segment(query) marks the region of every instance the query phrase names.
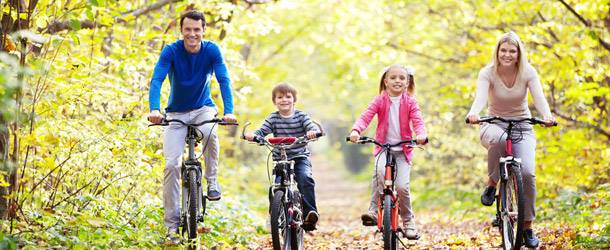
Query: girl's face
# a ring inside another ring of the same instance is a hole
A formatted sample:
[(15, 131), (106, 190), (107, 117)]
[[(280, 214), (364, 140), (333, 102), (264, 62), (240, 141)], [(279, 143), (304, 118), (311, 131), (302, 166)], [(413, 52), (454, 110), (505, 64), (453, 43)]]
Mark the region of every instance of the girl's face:
[(519, 56), (519, 51), (517, 47), (517, 46), (507, 42), (503, 42), (500, 46), (498, 50), (498, 60), (501, 66), (514, 66), (517, 64)]
[(293, 93), (288, 92), (286, 93), (278, 93), (274, 99), (274, 103), (280, 113), (284, 115), (288, 115), (292, 113), (294, 108), (294, 98), (292, 94)]
[(406, 70), (402, 68), (398, 67), (393, 67), (388, 70), (384, 79), (384, 83), (387, 91), (390, 96), (400, 96), (404, 92), (408, 85), (408, 76)]

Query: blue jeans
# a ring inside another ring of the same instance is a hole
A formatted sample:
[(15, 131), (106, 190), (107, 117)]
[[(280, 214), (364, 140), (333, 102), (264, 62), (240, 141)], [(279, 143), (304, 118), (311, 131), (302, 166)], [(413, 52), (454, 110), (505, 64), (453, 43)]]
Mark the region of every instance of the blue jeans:
[[(315, 198), (315, 183), (313, 178), (311, 169), (312, 165), (307, 157), (294, 158), (295, 163), (294, 167), (295, 173), (295, 180), (297, 183), (297, 187), (303, 198), (303, 207), (304, 217), (311, 211), (316, 211), (317, 213), (317, 208)], [(272, 201), (271, 190), (269, 190), (269, 197), (270, 205)], [(277, 176), (276, 182), (281, 180)]]

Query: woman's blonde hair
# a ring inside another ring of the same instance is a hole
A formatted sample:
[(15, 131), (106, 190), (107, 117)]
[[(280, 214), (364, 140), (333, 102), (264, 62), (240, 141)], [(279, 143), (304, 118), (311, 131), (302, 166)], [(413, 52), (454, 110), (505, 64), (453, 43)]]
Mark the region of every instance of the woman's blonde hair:
[(517, 72), (517, 79), (520, 78), (527, 65), (529, 65), (525, 48), (521, 40), (517, 34), (513, 31), (509, 31), (501, 36), (496, 45), (493, 52), (493, 56), (490, 64), (491, 64), (494, 73), (498, 75), (498, 71), (499, 62), (498, 58), (500, 46), (504, 43), (508, 43), (513, 45), (517, 47), (518, 49)]
[(386, 87), (385, 88), (384, 80), (386, 76), (388, 71), (392, 68), (399, 68), (404, 69), (408, 76), (407, 84), (408, 82), (407, 91), (409, 95), (413, 95), (414, 91), (414, 72), (412, 68), (410, 67), (405, 66), (397, 64), (393, 64), (385, 68), (383, 72), (380, 80), (379, 91), (380, 94), (384, 91)]

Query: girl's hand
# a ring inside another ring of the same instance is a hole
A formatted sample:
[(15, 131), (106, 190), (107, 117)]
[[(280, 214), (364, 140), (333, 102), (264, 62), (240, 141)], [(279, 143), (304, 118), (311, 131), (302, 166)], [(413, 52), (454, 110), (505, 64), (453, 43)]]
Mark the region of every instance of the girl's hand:
[(358, 141), (360, 137), (360, 134), (356, 131), (354, 130), (350, 133), (349, 138), (350, 136), (350, 141), (354, 143)]
[(250, 132), (249, 132), (244, 135), (244, 136), (246, 140), (251, 141), (253, 140), (255, 136), (254, 133)]
[(468, 115), (467, 118), (470, 124), (477, 124), (479, 120), (480, 117), (478, 115), (474, 114), (470, 115)]
[(315, 139), (316, 137), (317, 131), (308, 131), (306, 134), (307, 138), (311, 140), (311, 139)]
[(426, 144), (426, 141), (427, 137), (425, 136), (421, 136), (420, 135), (416, 136), (416, 138), (417, 144), (422, 145)]

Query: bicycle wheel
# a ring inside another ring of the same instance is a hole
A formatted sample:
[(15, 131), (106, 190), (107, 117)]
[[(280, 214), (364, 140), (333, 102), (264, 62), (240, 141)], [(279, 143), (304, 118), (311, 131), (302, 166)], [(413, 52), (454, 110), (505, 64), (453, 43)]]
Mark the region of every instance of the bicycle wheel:
[(197, 191), (196, 174), (195, 170), (189, 170), (187, 173), (188, 186), (187, 203), (187, 207), (186, 222), (185, 224), (186, 230), (189, 240), (195, 239), (197, 236), (197, 213), (198, 205), (197, 196), (198, 192)]
[(520, 248), (522, 243), (523, 235), (524, 213), (524, 199), (522, 178), (519, 166), (512, 164), (508, 166), (509, 171), (508, 180), (501, 182), (500, 187), (501, 201), (500, 208), (502, 224), (501, 222), (502, 241), (503, 248), (511, 250)]
[(382, 229), (384, 245), (384, 250), (396, 250), (396, 240), (393, 230), (392, 232), (391, 222), (392, 200), (391, 194), (384, 195), (383, 208), (383, 224)]
[(285, 210), (285, 205), (283, 202), (284, 191), (280, 190), (275, 191), (271, 205), (271, 229), (273, 248), (275, 250), (280, 250), (285, 247), (287, 232), (286, 228), (287, 224), (287, 220)]
[[(300, 226), (290, 227), (290, 241), (291, 249), (303, 249), (303, 228)], [(298, 225), (302, 223), (304, 219), (303, 217), (302, 198), (300, 192), (294, 190), (292, 198), (294, 211), (301, 211), (297, 213), (293, 213), (293, 217), (292, 220), (296, 220), (294, 221), (299, 222), (295, 224)]]

